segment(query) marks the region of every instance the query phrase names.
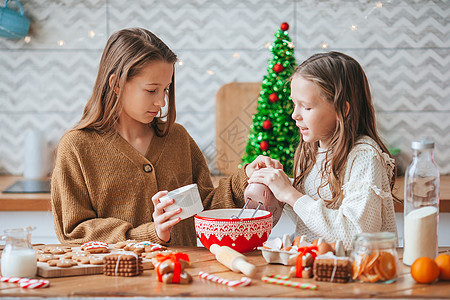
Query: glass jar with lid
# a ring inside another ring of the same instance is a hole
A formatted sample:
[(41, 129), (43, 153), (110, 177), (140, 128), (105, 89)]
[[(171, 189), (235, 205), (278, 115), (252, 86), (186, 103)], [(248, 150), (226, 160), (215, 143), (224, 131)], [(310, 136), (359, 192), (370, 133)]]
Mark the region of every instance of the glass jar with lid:
[(351, 257), (352, 262), (352, 266), (351, 270), (352, 274), (352, 279), (356, 281), (373, 283), (378, 282), (391, 283), (397, 279), (398, 271), (398, 256), (396, 248), (397, 244), (397, 238), (395, 234), (391, 232), (379, 232), (375, 233), (361, 233), (356, 236), (353, 242)]
[(413, 159), (405, 174), (404, 215), (404, 242), (403, 263), (406, 265), (412, 265), (417, 258), (425, 256), (435, 259), (438, 252), (438, 236), (439, 202), (440, 174), (434, 160), (434, 143), (431, 139), (423, 138), (421, 140), (412, 142), (411, 146), (413, 151)]

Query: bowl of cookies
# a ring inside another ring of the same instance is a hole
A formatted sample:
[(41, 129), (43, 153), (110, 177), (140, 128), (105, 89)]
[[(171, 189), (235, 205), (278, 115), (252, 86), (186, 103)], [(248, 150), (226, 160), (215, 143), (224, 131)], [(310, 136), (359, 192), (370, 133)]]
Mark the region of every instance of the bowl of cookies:
[(273, 221), (271, 212), (265, 210), (243, 209), (223, 209), (207, 210), (199, 213), (194, 217), (195, 223), (195, 227), (197, 235), (204, 246), (209, 249), (212, 244), (216, 244), (220, 246), (227, 246), (241, 253), (250, 252), (263, 244), (267, 240), (272, 228)]

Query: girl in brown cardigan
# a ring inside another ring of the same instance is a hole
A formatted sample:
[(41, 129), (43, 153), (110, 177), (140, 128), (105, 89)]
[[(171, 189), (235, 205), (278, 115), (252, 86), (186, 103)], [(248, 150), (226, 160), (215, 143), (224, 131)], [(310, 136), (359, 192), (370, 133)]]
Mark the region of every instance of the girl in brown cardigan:
[(57, 151), (56, 164), (53, 172), (51, 198), (55, 227), (58, 238), (62, 243), (81, 243), (93, 240), (116, 242), (128, 239), (144, 240), (171, 245), (197, 245), (193, 217), (183, 220), (179, 218), (168, 220), (181, 211), (165, 212), (164, 208), (173, 203), (158, 200), (169, 191), (191, 183), (197, 183), (205, 209), (243, 207), (243, 193), (249, 177), (257, 169), (268, 166), (282, 168), (279, 162), (266, 157), (260, 157), (228, 178), (221, 180), (218, 187), (214, 189), (204, 156), (192, 138), (182, 126), (175, 123), (174, 80), (174, 67), (177, 57), (158, 37), (145, 29), (133, 28), (118, 31), (110, 37), (103, 52), (93, 92), (77, 125), (61, 138)]

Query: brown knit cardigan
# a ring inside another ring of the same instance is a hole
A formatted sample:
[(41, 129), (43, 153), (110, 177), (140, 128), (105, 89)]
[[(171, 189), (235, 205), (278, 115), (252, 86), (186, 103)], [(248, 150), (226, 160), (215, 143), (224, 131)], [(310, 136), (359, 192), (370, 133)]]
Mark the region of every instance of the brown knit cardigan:
[[(164, 137), (154, 136), (145, 157), (118, 134), (110, 135), (103, 135), (91, 130), (75, 130), (67, 132), (61, 139), (58, 146), (55, 167), (52, 175), (51, 190), (51, 201), (56, 234), (61, 243), (81, 243), (93, 240), (98, 240), (112, 243), (129, 239), (146, 240), (163, 244), (156, 234), (152, 216), (154, 209), (151, 199), (154, 194), (163, 190), (172, 190), (191, 183), (197, 183), (205, 209), (243, 207), (243, 194), (248, 179), (243, 168), (228, 178), (221, 180), (217, 189), (213, 188), (209, 170), (203, 155), (193, 139), (181, 125), (175, 123), (170, 132)], [(174, 226), (171, 232), (171, 239), (168, 245), (180, 245), (193, 246), (197, 244), (193, 217), (183, 220)]]

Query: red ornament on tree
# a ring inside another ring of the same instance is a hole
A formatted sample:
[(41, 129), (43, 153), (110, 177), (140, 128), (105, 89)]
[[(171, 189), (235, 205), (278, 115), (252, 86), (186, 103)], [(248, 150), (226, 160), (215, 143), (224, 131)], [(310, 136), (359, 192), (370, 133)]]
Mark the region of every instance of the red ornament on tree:
[(281, 73), (279, 72), (283, 71), (284, 67), (283, 68), (282, 64), (278, 63), (273, 66), (273, 70), (277, 73)]
[(263, 123), (262, 125), (265, 130), (268, 130), (272, 128), (272, 124), (270, 120), (266, 119)]
[(269, 95), (269, 101), (273, 103), (277, 102), (279, 99), (279, 98), (277, 93), (273, 93)]
[(282, 29), (280, 30), (287, 31), (289, 28), (289, 24), (285, 22), (283, 23), (282, 23), (280, 27)]
[(260, 149), (263, 151), (267, 151), (269, 148), (269, 143), (266, 141), (261, 141), (260, 145)]

